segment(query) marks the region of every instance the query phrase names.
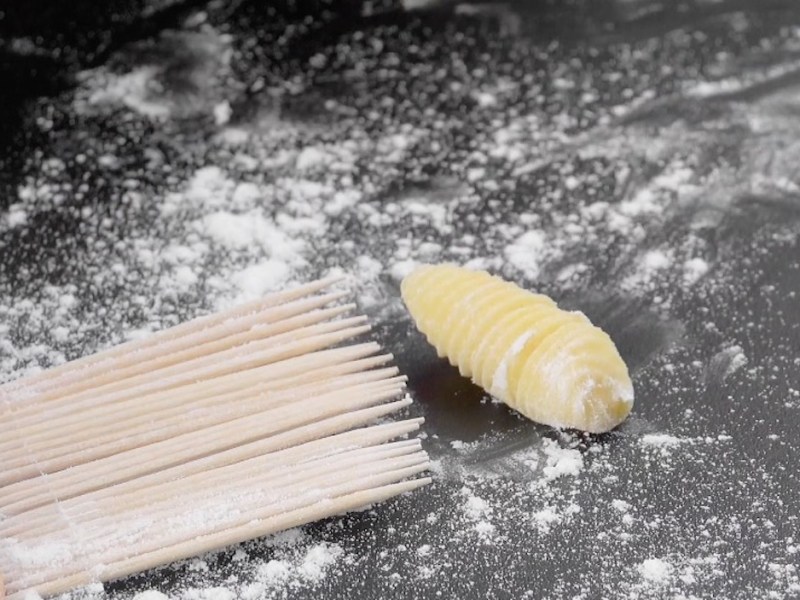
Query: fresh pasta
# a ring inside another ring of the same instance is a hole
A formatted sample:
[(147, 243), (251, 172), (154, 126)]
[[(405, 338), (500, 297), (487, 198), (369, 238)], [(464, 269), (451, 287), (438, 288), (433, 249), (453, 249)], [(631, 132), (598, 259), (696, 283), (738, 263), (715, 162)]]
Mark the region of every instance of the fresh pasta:
[(634, 394), (627, 368), (610, 337), (581, 313), (562, 310), (548, 297), (526, 291), (513, 284), (484, 272), (445, 264), (420, 266), (404, 279), (401, 287), (402, 297), (419, 329), (436, 348), (439, 354), (491, 394), (534, 421), (558, 427), (573, 428), (595, 433), (607, 432), (623, 421), (632, 409)]

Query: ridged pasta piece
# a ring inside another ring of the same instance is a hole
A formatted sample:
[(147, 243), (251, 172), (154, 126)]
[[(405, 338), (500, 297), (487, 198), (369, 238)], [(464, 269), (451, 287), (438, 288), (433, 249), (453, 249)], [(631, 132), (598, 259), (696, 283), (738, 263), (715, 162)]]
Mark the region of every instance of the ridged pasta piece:
[(439, 356), (446, 357), (459, 371), (508, 405), (532, 420), (553, 426), (573, 428), (595, 433), (609, 431), (623, 421), (631, 411), (634, 395), (627, 368), (610, 337), (581, 313), (562, 310), (548, 297), (526, 291), (513, 284), (484, 272), (445, 264), (420, 266), (403, 280), (401, 290), (403, 298), (418, 327), (436, 348)]

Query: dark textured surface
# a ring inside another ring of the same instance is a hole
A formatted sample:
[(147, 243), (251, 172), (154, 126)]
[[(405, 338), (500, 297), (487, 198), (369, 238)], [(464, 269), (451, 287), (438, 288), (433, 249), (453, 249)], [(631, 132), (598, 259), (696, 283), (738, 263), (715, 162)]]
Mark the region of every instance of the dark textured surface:
[[(388, 5), (364, 12), (332, 6), (266, 7), (257, 1), (208, 6), (204, 28), (191, 24), (191, 4), (110, 8), (79, 35), (66, 26), (58, 56), (45, 19), (14, 23), (15, 10), (3, 14), (2, 102), (5, 112), (0, 160), (0, 208), (24, 202), (26, 223), (0, 228), (0, 282), (4, 372), (51, 358), (51, 349), (72, 358), (135, 327), (168, 325), (214, 306), (205, 277), (220, 272), (214, 257), (194, 266), (201, 282), (175, 295), (159, 282), (171, 274), (136, 270), (127, 241), (146, 234), (165, 247), (176, 233), (159, 214), (159, 198), (183, 185), (198, 167), (221, 164), (233, 180), (270, 180), (268, 170), (238, 171), (233, 150), (217, 139), (211, 109), (224, 98), (233, 106), (231, 124), (260, 136), (247, 150), (259, 157), (342, 139), (372, 142), (408, 126), (417, 137), (401, 161), (368, 151), (350, 161), (350, 182), (378, 212), (412, 198), (448, 207), (448, 230), (417, 222), (407, 210), (387, 225), (371, 225), (356, 211), (335, 217), (297, 278), (308, 278), (336, 265), (352, 271), (355, 257), (368, 253), (388, 269), (403, 258), (393, 244), (409, 238), (414, 259), (421, 242), (437, 242), (433, 260), (483, 259), (485, 266), (585, 313), (612, 336), (632, 370), (637, 397), (633, 415), (618, 431), (595, 438), (564, 434), (524, 421), (456, 374), (417, 334), (397, 301), (397, 281), (383, 273), (361, 285), (378, 340), (395, 354), (426, 424), (427, 448), (437, 464), (435, 485), (372, 510), (306, 528), (309, 539), (340, 545), (346, 554), (320, 582), (262, 588), (262, 597), (321, 598), (797, 598), (800, 426), (800, 143), (800, 13), (789, 3), (684, 3), (684, 11), (649, 2), (544, 4), (407, 13)], [(107, 595), (118, 599), (151, 587), (178, 596), (194, 586), (236, 589), (254, 578), (247, 564), (272, 558), (269, 544), (251, 543), (244, 566), (229, 551), (207, 559), (204, 571), (180, 564), (106, 586)], [(172, 108), (165, 123), (122, 107), (98, 112), (79, 109), (82, 70), (98, 65), (121, 74), (144, 64), (161, 65), (155, 101)], [(549, 237), (534, 271), (511, 263), (505, 250), (514, 239), (500, 225), (516, 226), (524, 213)], [(543, 438), (582, 452), (583, 471), (542, 484), (543, 454), (535, 468), (524, 461), (528, 451), (541, 452)], [(619, 228), (595, 222), (586, 208), (599, 199), (617, 207), (643, 191), (669, 198)], [(70, 289), (77, 299), (68, 337), (50, 335), (57, 308), (48, 286)], [(487, 542), (464, 517), (464, 486), (485, 500), (494, 531)], [(530, 128), (514, 140), (522, 159), (496, 153), (495, 131), (533, 115)], [(643, 581), (636, 565), (662, 557), (674, 570), (663, 583)], [(680, 266), (694, 256), (710, 268), (689, 284)], [(652, 251), (667, 252), (668, 264), (641, 274), (642, 259)], [(681, 440), (670, 447), (648, 447), (641, 436), (664, 432)], [(561, 520), (543, 530), (530, 515), (554, 506)], [(632, 523), (622, 524), (612, 499), (632, 505)], [(25, 200), (18, 196), (32, 181), (52, 186)], [(493, 103), (483, 106), (475, 90), (494, 89)], [(125, 201), (124, 191), (134, 185), (144, 202)], [(285, 200), (265, 198), (265, 210), (282, 210)], [(104, 152), (117, 156), (112, 168), (97, 165)], [(56, 156), (65, 164), (51, 173), (45, 158)], [(746, 355), (747, 365), (730, 369), (736, 354)], [(572, 264), (582, 265), (576, 276), (561, 277)], [(118, 278), (111, 273), (118, 262), (129, 266)]]

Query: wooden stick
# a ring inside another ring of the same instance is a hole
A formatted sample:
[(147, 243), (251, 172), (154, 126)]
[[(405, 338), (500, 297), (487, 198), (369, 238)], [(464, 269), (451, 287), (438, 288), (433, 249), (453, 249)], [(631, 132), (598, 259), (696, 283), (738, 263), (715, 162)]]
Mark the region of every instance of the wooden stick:
[[(101, 492), (43, 507), (3, 523), (3, 535), (29, 541), (51, 534), (56, 534), (64, 528), (63, 515), (68, 516), (69, 521), (82, 531), (81, 545), (91, 546), (93, 538), (108, 538), (108, 530), (116, 530), (119, 536), (126, 530), (125, 523), (140, 523), (144, 518), (151, 521), (157, 530), (145, 534), (149, 537), (157, 536), (172, 515), (179, 514), (188, 506), (195, 507), (225, 505), (227, 498), (237, 498), (237, 509), (254, 502), (261, 503), (262, 492), (251, 493), (253, 500), (245, 500), (245, 495), (251, 490), (269, 490), (268, 497), (282, 489), (302, 489), (305, 482), (317, 484), (335, 471), (342, 473), (348, 469), (386, 463), (396, 468), (427, 462), (427, 456), (422, 452), (419, 440), (404, 440), (373, 446), (346, 448), (304, 460), (297, 456), (258, 456), (246, 461), (207, 471), (203, 471), (179, 480), (168, 481), (154, 486), (115, 491), (110, 494)], [(403, 457), (410, 459), (409, 464), (398, 461)]]
[[(269, 376), (272, 380), (280, 380), (313, 369), (315, 361), (329, 364), (334, 361), (341, 363), (349, 359), (363, 357), (380, 349), (376, 344), (364, 344), (325, 352), (321, 349), (367, 331), (367, 326), (346, 327), (336, 326), (333, 331), (320, 333), (295, 341), (284, 343), (282, 347), (270, 349), (248, 356), (235, 358), (224, 361), (213, 370), (199, 369), (177, 375), (168, 380), (149, 382), (102, 397), (90, 396), (74, 407), (47, 408), (48, 421), (54, 422), (64, 415), (69, 415), (82, 406), (92, 406), (98, 403), (115, 404), (121, 401), (132, 402), (143, 396), (154, 402), (153, 395), (160, 394), (157, 399), (162, 400), (172, 394), (177, 394), (184, 398), (196, 396), (199, 388), (207, 385), (210, 391), (217, 389), (240, 389), (243, 383), (241, 375), (237, 373), (237, 369), (245, 369), (248, 377), (257, 379)], [(31, 415), (28, 419), (15, 417), (13, 413), (9, 418), (13, 424), (12, 437), (24, 441), (25, 427), (35, 423), (38, 417)], [(253, 374), (253, 364), (242, 364), (242, 359), (265, 364), (258, 368), (264, 369)], [(0, 450), (0, 454), (25, 443), (12, 444), (9, 440), (9, 444)], [(271, 364), (273, 369), (267, 369)]]
[(390, 380), (398, 374), (395, 366), (383, 369), (363, 372), (310, 382), (300, 386), (273, 391), (256, 386), (249, 387), (239, 391), (209, 398), (201, 398), (198, 402), (146, 412), (140, 410), (128, 415), (127, 420), (119, 413), (91, 419), (90, 424), (62, 425), (59, 431), (48, 436), (26, 436), (26, 450), (36, 455), (40, 460), (55, 454), (61, 454), (68, 449), (75, 450), (87, 447), (98, 447), (121, 439), (114, 427), (124, 427), (126, 437), (138, 436), (142, 439), (158, 439), (177, 430), (197, 429), (275, 407), (300, 398), (312, 398), (316, 395), (356, 384)]
[[(202, 383), (179, 388), (179, 393), (159, 393), (110, 405), (102, 404), (87, 410), (23, 427), (17, 427), (18, 434), (26, 439), (26, 447), (31, 448), (36, 441), (48, 440), (52, 443), (63, 438), (70, 432), (79, 431), (88, 438), (89, 430), (86, 425), (90, 422), (92, 429), (108, 431), (110, 426), (125, 423), (126, 429), (142, 423), (159, 423), (176, 415), (184, 416), (191, 411), (239, 401), (245, 398), (257, 396), (275, 396), (274, 392), (279, 392), (308, 383), (307, 369), (302, 369), (302, 375), (282, 378), (268, 378), (268, 374), (264, 374), (264, 381), (259, 377), (255, 383), (250, 382), (256, 378), (249, 376), (242, 376), (241, 387), (228, 390), (221, 393), (208, 393), (207, 386)], [(369, 370), (388, 361), (387, 355), (343, 362), (330, 367), (315, 368), (314, 372), (321, 382), (325, 381), (332, 382), (353, 374), (364, 378), (378, 378), (388, 374), (394, 375), (398, 371), (396, 367)], [(183, 391), (190, 386), (194, 393), (188, 394)], [(9, 448), (18, 450), (19, 444), (14, 449), (9, 440)]]
[[(49, 475), (46, 480), (39, 478), (29, 479), (0, 490), (0, 512), (12, 516), (53, 501), (74, 497), (106, 487), (113, 490), (113, 486), (129, 484), (142, 480), (158, 482), (188, 475), (197, 471), (214, 468), (249, 458), (256, 455), (291, 447), (309, 440), (323, 438), (384, 416), (410, 404), (409, 400), (400, 400), (395, 402), (341, 414), (269, 437), (238, 446), (225, 451), (196, 459), (145, 475), (137, 475), (130, 469), (124, 470), (114, 463), (88, 463)], [(411, 420), (370, 427), (366, 431), (386, 429), (388, 439), (402, 435), (419, 427), (423, 419)], [(356, 433), (366, 430), (355, 430)]]
[[(187, 485), (203, 481), (205, 485), (194, 488), (201, 495), (207, 495), (209, 489), (233, 489), (235, 482), (241, 480), (246, 486), (255, 486), (254, 482), (267, 478), (297, 477), (303, 469), (302, 464), (310, 464), (319, 461), (343, 460), (350, 457), (380, 458), (386, 452), (420, 450), (418, 440), (403, 440), (379, 445), (357, 446), (352, 445), (343, 447), (337, 452), (330, 451), (310, 456), (305, 460), (297, 453), (314, 452), (314, 448), (296, 447), (281, 452), (255, 456), (245, 460), (209, 469), (196, 470), (178, 479), (156, 480), (142, 478), (107, 488), (102, 488), (74, 498), (61, 500), (57, 503), (49, 503), (21, 514), (7, 517), (0, 525), (3, 536), (29, 538), (35, 535), (35, 526), (40, 523), (48, 526), (48, 531), (62, 528), (65, 517), (76, 524), (82, 522), (83, 516), (91, 513), (110, 514), (127, 506), (125, 498), (140, 498), (146, 503), (154, 503), (166, 489), (166, 498), (170, 500), (178, 498), (183, 507), (193, 505), (180, 490)], [(211, 483), (220, 478), (233, 479), (226, 488), (211, 487)], [(268, 484), (271, 490), (274, 486), (275, 480)], [(190, 489), (185, 492), (189, 495), (196, 492)]]
[(386, 500), (397, 495), (417, 489), (432, 482), (428, 477), (359, 491), (333, 499), (312, 504), (275, 516), (200, 537), (144, 554), (109, 563), (91, 573), (86, 571), (47, 581), (28, 588), (20, 587), (7, 600), (24, 600), (24, 591), (31, 588), (43, 595), (52, 595), (64, 592), (79, 586), (87, 585), (97, 580), (109, 581), (164, 564), (192, 556), (221, 549), (227, 546), (263, 536), (327, 517), (343, 513)]
[[(232, 513), (226, 512), (222, 515), (203, 514), (203, 525), (208, 533), (212, 535), (256, 520), (270, 518), (317, 502), (399, 481), (422, 472), (427, 468), (427, 463), (421, 462), (414, 466), (404, 466), (397, 469), (391, 468), (391, 460), (375, 462), (346, 469), (341, 477), (332, 472), (320, 483), (309, 488), (307, 484), (301, 487), (285, 487), (274, 500), (250, 506)], [(94, 556), (80, 552), (90, 563), (114, 562), (125, 558), (196, 540), (196, 519), (200, 517), (200, 511), (195, 511), (197, 515), (180, 516), (167, 521), (162, 518), (154, 522), (152, 530), (141, 532), (133, 539), (128, 534), (116, 539), (107, 539), (105, 545), (95, 546)], [(49, 568), (43, 565), (37, 573), (26, 575), (16, 583), (29, 587), (60, 573), (69, 574), (81, 570), (73, 560), (72, 564), (59, 565)]]
[(344, 291), (298, 300), (285, 304), (267, 308), (230, 319), (212, 328), (201, 330), (136, 352), (133, 356), (125, 355), (105, 359), (87, 367), (64, 371), (61, 376), (39, 383), (36, 387), (36, 396), (25, 403), (29, 406), (33, 402), (62, 397), (81, 390), (95, 389), (110, 382), (120, 382), (133, 375), (153, 372), (160, 368), (185, 361), (200, 356), (206, 356), (257, 339), (262, 339), (296, 328), (298, 322), (311, 323), (335, 317), (356, 308), (353, 303), (322, 310), (317, 310), (347, 295)]
[(202, 347), (188, 349), (186, 358), (178, 363), (159, 366), (155, 365), (143, 373), (130, 374), (127, 366), (121, 365), (115, 370), (120, 376), (104, 384), (84, 389), (80, 382), (73, 386), (77, 391), (59, 389), (45, 393), (36, 398), (38, 402), (57, 399), (63, 402), (89, 394), (96, 398), (121, 390), (129, 391), (140, 383), (154, 380), (167, 380), (176, 375), (188, 372), (201, 372), (208, 367), (217, 365), (227, 359), (238, 358), (269, 349), (287, 340), (297, 341), (310, 336), (328, 333), (362, 325), (366, 322), (364, 317), (355, 317), (334, 321), (329, 319), (346, 311), (348, 307), (334, 307), (326, 310), (318, 310), (303, 314), (275, 323), (252, 329), (239, 336), (234, 336), (234, 341), (242, 342), (212, 353), (202, 353)]
[[(107, 397), (101, 406), (112, 411), (124, 404), (132, 404), (143, 408), (162, 406), (167, 402), (178, 403), (189, 401), (193, 398), (217, 395), (238, 390), (248, 385), (267, 385), (275, 387), (309, 379), (307, 374), (310, 370), (322, 376), (345, 367), (349, 361), (362, 359), (380, 351), (380, 347), (373, 341), (334, 349), (316, 351), (291, 357), (258, 367), (243, 370), (214, 378), (191, 383), (173, 390), (158, 390), (124, 398), (115, 402), (110, 402)], [(48, 404), (46, 424), (71, 418), (78, 419), (98, 407), (98, 399), (91, 397), (82, 401), (55, 407), (55, 401)], [(41, 409), (36, 409), (27, 418), (16, 412), (10, 417), (14, 424), (12, 435), (26, 431), (26, 427), (42, 426)], [(388, 353), (382, 362), (388, 362), (393, 357)]]
[(0, 559), (0, 571), (13, 598), (30, 588), (49, 595), (99, 578), (103, 580), (232, 543), (333, 514), (424, 485), (429, 479), (405, 481), (427, 469), (428, 459), (418, 440), (396, 440), (420, 427), (421, 418), (363, 427), (410, 404), (410, 399), (395, 400), (406, 382), (394, 367), (383, 367), (392, 355), (378, 355), (378, 344), (366, 343), (329, 349), (369, 330), (362, 317), (341, 318), (353, 305), (328, 306), (343, 294), (315, 294), (333, 281), (327, 280), (265, 297), (252, 303), (197, 320), (0, 387)]
[[(71, 456), (89, 457), (89, 460), (112, 455), (180, 435), (205, 429), (260, 413), (275, 413), (279, 418), (288, 411), (295, 412), (315, 409), (314, 399), (319, 397), (326, 398), (328, 394), (339, 392), (319, 385), (309, 386), (307, 401), (312, 404), (301, 407), (304, 398), (292, 392), (275, 393), (276, 402), (266, 402), (263, 397), (248, 398), (232, 406), (224, 406), (215, 411), (190, 414), (191, 419), (175, 420), (142, 432), (132, 431), (123, 438), (115, 436), (98, 436), (96, 443), (78, 441), (73, 444), (71, 454), (66, 453), (68, 447), (42, 450), (36, 449), (38, 462), (40, 466), (48, 460)], [(347, 390), (356, 394), (367, 394), (374, 393), (384, 399), (387, 392), (397, 395), (404, 387), (405, 377), (395, 377), (376, 381), (367, 378), (344, 385), (338, 390)], [(74, 466), (78, 462), (71, 462), (68, 466)], [(81, 458), (79, 462), (84, 462), (86, 458)]]
[(197, 318), (138, 340), (133, 340), (38, 373), (19, 380), (0, 385), (0, 390), (14, 392), (23, 389), (31, 390), (35, 388), (34, 384), (58, 377), (65, 372), (87, 367), (113, 357), (132, 356), (154, 346), (161, 346), (165, 341), (172, 340), (200, 331), (210, 329), (228, 320), (310, 295), (343, 280), (342, 276), (330, 276), (325, 278), (287, 290), (276, 292), (224, 311)]
[[(36, 556), (40, 548), (62, 548), (61, 556), (50, 554), (38, 563), (28, 563), (37, 572), (23, 575), (25, 582), (41, 581), (57, 573), (78, 571), (82, 562), (92, 564), (114, 560), (195, 537), (201, 522), (205, 531), (212, 531), (287, 511), (310, 500), (331, 497), (354, 490), (399, 480), (416, 474), (427, 468), (427, 458), (421, 451), (417, 456), (372, 458), (365, 456), (360, 460), (355, 455), (343, 463), (340, 475), (331, 471), (329, 462), (320, 461), (300, 469), (301, 477), (295, 479), (289, 474), (269, 482), (273, 489), (255, 491), (244, 482), (240, 482), (236, 489), (204, 497), (202, 491), (194, 494), (190, 503), (182, 503), (176, 498), (150, 505), (141, 510), (130, 509), (116, 516), (99, 513), (94, 521), (79, 521), (75, 524), (80, 536), (74, 540), (71, 528), (62, 528), (62, 535), (51, 531), (47, 537), (22, 539), (23, 557)], [(242, 490), (251, 492), (243, 495)]]
[[(232, 358), (224, 361), (212, 368), (206, 369), (192, 369), (162, 380), (145, 383), (131, 390), (123, 390), (104, 397), (102, 401), (111, 401), (119, 396), (134, 395), (139, 391), (143, 393), (155, 389), (172, 388), (185, 383), (201, 380), (205, 376), (210, 377), (214, 374), (231, 374), (238, 368), (248, 368), (258, 364), (273, 362), (326, 347), (363, 333), (368, 330), (370, 326), (358, 326), (341, 329), (335, 327), (333, 331), (318, 333), (316, 329), (314, 334), (302, 339), (284, 344), (278, 348), (272, 348)], [(9, 468), (22, 467), (25, 463), (12, 458), (9, 462)], [(46, 463), (33, 454), (32, 461)]]
[[(96, 389), (66, 395), (57, 399), (60, 404), (69, 403), (89, 397), (96, 401), (110, 402), (146, 392), (173, 388), (186, 383), (209, 379), (221, 375), (274, 362), (330, 346), (369, 331), (370, 327), (364, 324), (364, 317), (353, 318), (309, 325), (285, 332), (268, 339), (255, 341), (206, 357), (201, 357), (161, 369), (156, 373), (145, 373), (127, 379), (124, 386), (109, 384)], [(44, 399), (50, 398), (45, 394)]]
[(115, 452), (120, 458), (120, 468), (134, 465), (139, 469), (148, 468), (147, 472), (184, 462), (194, 457), (203, 456), (295, 427), (307, 424), (317, 419), (373, 405), (396, 396), (402, 388), (397, 386), (381, 389), (376, 386), (384, 385), (379, 382), (319, 396), (320, 405), (317, 411), (310, 412), (306, 407), (283, 407), (231, 420), (203, 429), (192, 431), (141, 446), (135, 438), (127, 438), (112, 447), (86, 449), (15, 467), (0, 473), (0, 485), (6, 485), (45, 473), (50, 473), (109, 456)]

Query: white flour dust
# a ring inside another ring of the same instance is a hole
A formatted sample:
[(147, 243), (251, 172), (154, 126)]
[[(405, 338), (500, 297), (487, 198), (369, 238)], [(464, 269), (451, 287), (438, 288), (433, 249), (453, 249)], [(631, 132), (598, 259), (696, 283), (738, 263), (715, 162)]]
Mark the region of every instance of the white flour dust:
[[(478, 50), (476, 29), (377, 26), (320, 42), (312, 56), (278, 69), (270, 57), (311, 25), (294, 23), (285, 38), (265, 26), (262, 37), (213, 25), (214, 2), (195, 24), (123, 53), (125, 67), (102, 66), (80, 74), (74, 93), (36, 103), (33, 122), (50, 143), (24, 156), (25, 167), (0, 222), (0, 233), (12, 241), (39, 234), (60, 244), (54, 252), (45, 245), (0, 279), (0, 379), (7, 380), (332, 271), (347, 274), (359, 307), (380, 327), (408, 326), (397, 284), (418, 263), (448, 261), (497, 272), (533, 290), (581, 302), (598, 294), (620, 294), (621, 331), (632, 341), (682, 318), (681, 344), (636, 364), (637, 403), (631, 420), (619, 431), (598, 439), (533, 427), (522, 438), (516, 416), (486, 400), (487, 427), (468, 440), (449, 438), (446, 424), (430, 419), (422, 436), (436, 455), (436, 481), (420, 498), (405, 497), (381, 507), (164, 568), (164, 589), (138, 590), (137, 600), (319, 597), (333, 587), (358, 598), (367, 579), (389, 597), (409, 594), (458, 598), (491, 593), (530, 599), (617, 597), (632, 600), (705, 598), (709, 589), (740, 599), (791, 600), (799, 595), (797, 521), (779, 511), (785, 464), (793, 464), (790, 424), (797, 421), (800, 388), (792, 378), (799, 364), (790, 340), (763, 349), (758, 319), (774, 318), (786, 328), (792, 317), (776, 287), (747, 288), (769, 255), (795, 256), (798, 233), (789, 216), (796, 212), (798, 137), (795, 91), (725, 104), (724, 98), (791, 74), (800, 34), (788, 26), (750, 42), (734, 23), (705, 56), (702, 40), (682, 27), (659, 39), (611, 42), (601, 48), (509, 39)], [(759, 424), (750, 409), (779, 396), (783, 420)], [(764, 298), (761, 309), (740, 316), (729, 313), (729, 296)], [(64, 598), (129, 599), (93, 586)], [(753, 56), (745, 78), (728, 73), (745, 48)], [(732, 595), (740, 565), (757, 582)], [(757, 233), (741, 239), (756, 214), (772, 215)], [(711, 393), (725, 393), (725, 415), (703, 401)], [(742, 561), (744, 538), (752, 538), (759, 558)], [(521, 572), (534, 572), (547, 590), (530, 589)], [(168, 74), (184, 63), (189, 74), (176, 84)], [(763, 444), (742, 453), (739, 444), (755, 435)], [(463, 565), (478, 565), (486, 578), (467, 576)], [(639, 306), (659, 317), (641, 326)], [(65, 231), (43, 228), (54, 213)], [(461, 7), (467, 25), (481, 10)], [(45, 548), (31, 562), (52, 560)], [(664, 122), (647, 120), (660, 106)], [(772, 212), (750, 203), (759, 195)]]

